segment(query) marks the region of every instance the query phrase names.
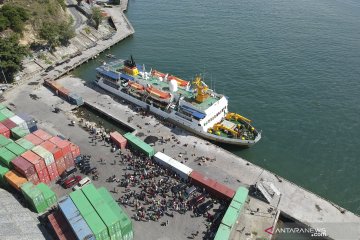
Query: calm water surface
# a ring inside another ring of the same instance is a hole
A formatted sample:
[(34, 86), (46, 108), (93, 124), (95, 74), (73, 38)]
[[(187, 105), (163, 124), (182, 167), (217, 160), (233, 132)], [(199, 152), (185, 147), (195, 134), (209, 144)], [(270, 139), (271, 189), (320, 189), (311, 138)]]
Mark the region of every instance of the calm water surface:
[[(360, 215), (360, 48), (360, 2), (353, 0), (232, 0), (164, 1), (129, 0), (130, 4), (127, 14), (136, 31), (135, 35), (118, 44), (109, 51), (120, 58), (127, 58), (131, 53), (138, 63), (145, 63), (148, 70), (152, 67), (188, 79), (199, 73), (205, 74), (205, 81), (219, 92), (229, 97), (231, 111), (236, 111), (253, 120), (256, 127), (263, 130), (263, 139), (253, 148), (242, 150), (230, 147), (230, 151), (280, 175)], [(95, 67), (100, 64), (96, 59), (75, 70), (77, 75), (89, 81), (95, 79)], [(102, 54), (100, 58), (107, 58)]]

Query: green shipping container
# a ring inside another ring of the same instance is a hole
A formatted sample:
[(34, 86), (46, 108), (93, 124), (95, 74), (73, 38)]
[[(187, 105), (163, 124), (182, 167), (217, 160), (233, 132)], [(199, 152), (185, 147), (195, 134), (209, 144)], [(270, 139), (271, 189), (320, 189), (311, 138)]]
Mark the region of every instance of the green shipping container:
[(98, 214), (105, 224), (108, 230), (108, 233), (111, 239), (116, 239), (117, 232), (121, 232), (121, 229), (120, 220), (112, 211), (108, 205), (101, 196), (96, 189), (93, 184), (88, 184), (81, 189), (84, 194), (87, 198)]
[(47, 207), (51, 207), (57, 203), (57, 197), (54, 191), (51, 190), (49, 186), (43, 183), (39, 183), (39, 184), (35, 186), (41, 191), (44, 197), (45, 201), (47, 205)]
[(35, 145), (31, 142), (23, 138), (21, 138), (15, 141), (19, 146), (20, 146), (27, 150), (31, 150)]
[(38, 213), (40, 213), (44, 212), (47, 208), (48, 207), (44, 197), (41, 191), (37, 188), (31, 182), (27, 182), (21, 186), (21, 191), (29, 204), (33, 209), (35, 211)]
[(16, 115), (13, 113), (13, 112), (6, 108), (4, 108), (0, 110), (0, 114), (1, 113), (7, 117), (8, 118), (10, 118)]
[(0, 110), (4, 109), (5, 107), (6, 109), (6, 106), (2, 104), (0, 104)]
[(224, 224), (220, 224), (220, 225), (216, 233), (214, 240), (228, 240), (230, 237), (231, 233), (231, 229), (225, 225)]
[(6, 144), (6, 148), (16, 155), (16, 156), (20, 156), (22, 154), (27, 150), (25, 149), (16, 143), (15, 142), (11, 142), (13, 143), (9, 143), (7, 146)]
[(235, 225), (237, 220), (239, 216), (239, 210), (236, 209), (231, 206), (229, 206), (221, 222), (223, 224), (227, 226), (232, 229), (234, 225)]
[(233, 198), (233, 201), (236, 201), (242, 204), (244, 204), (248, 196), (249, 190), (247, 188), (243, 187), (239, 187), (236, 192)]
[(81, 190), (78, 190), (71, 193), (70, 192), (70, 197), (77, 208), (89, 226), (91, 230), (95, 236), (97, 240), (103, 240), (110, 239), (106, 225), (103, 222), (97, 213), (84, 194)]
[(132, 240), (133, 238), (133, 228), (131, 220), (127, 215), (126, 213), (115, 201), (107, 189), (103, 187), (102, 187), (98, 189), (99, 193), (107, 203), (111, 209), (114, 214), (120, 219), (121, 231), (122, 239), (125, 240)]
[(3, 148), (0, 148), (0, 160), (6, 167), (11, 168), (11, 161), (17, 157), (16, 155), (6, 148), (5, 147), (1, 147)]
[(149, 145), (131, 133), (127, 133), (123, 136), (128, 140), (128, 143), (133, 147), (139, 150), (145, 154), (149, 157), (153, 157), (151, 156), (155, 155), (155, 150)]
[(13, 142), (11, 139), (7, 138), (4, 136), (0, 134), (0, 147), (3, 147), (12, 142)]
[(25, 129), (19, 126), (12, 128), (11, 131), (11, 136), (15, 139), (19, 139), (24, 137), (30, 133), (28, 129)]
[(240, 212), (242, 208), (243, 204), (242, 204), (238, 202), (233, 200), (232, 202), (231, 200), (230, 206), (236, 209)]
[(0, 121), (4, 121), (5, 120), (9, 118), (7, 117), (3, 114), (0, 112)]
[(0, 186), (3, 187), (7, 187), (9, 185), (5, 178), (5, 174), (8, 172), (9, 172), (9, 168), (8, 168), (5, 166), (1, 164), (0, 165)]

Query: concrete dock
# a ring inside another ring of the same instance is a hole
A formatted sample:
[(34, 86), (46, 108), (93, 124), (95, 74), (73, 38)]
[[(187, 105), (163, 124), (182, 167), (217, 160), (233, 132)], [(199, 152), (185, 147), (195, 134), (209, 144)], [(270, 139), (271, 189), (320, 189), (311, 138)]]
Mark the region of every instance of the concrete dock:
[[(121, 104), (112, 96), (107, 93), (100, 93), (99, 89), (95, 90), (85, 86), (81, 80), (75, 78), (67, 77), (59, 80), (59, 82), (69, 89), (76, 89), (77, 93), (83, 97), (86, 103), (98, 109), (104, 113), (125, 123), (127, 123), (129, 117), (132, 117), (131, 126), (138, 132), (144, 133), (144, 138), (149, 135), (159, 137), (168, 138), (175, 135), (180, 144), (171, 141), (163, 144), (157, 144), (153, 147), (159, 151), (165, 148), (165, 153), (179, 159), (189, 158), (184, 163), (194, 169), (201, 171), (211, 177), (235, 189), (241, 185), (248, 186), (253, 185), (260, 180), (270, 182), (279, 190), (281, 194), (276, 207), (287, 216), (313, 228), (325, 228), (327, 237), (335, 239), (357, 239), (360, 235), (360, 217), (340, 207), (301, 187), (251, 163), (221, 148), (195, 136), (181, 129), (168, 127), (162, 124), (156, 119), (152, 117), (145, 117), (135, 112), (127, 105)], [(215, 161), (207, 161), (201, 167), (196, 159), (200, 156), (206, 156), (217, 159)], [(189, 154), (195, 150), (195, 157)], [(188, 144), (187, 148), (183, 144)], [(151, 127), (150, 126), (144, 123), (149, 123)]]

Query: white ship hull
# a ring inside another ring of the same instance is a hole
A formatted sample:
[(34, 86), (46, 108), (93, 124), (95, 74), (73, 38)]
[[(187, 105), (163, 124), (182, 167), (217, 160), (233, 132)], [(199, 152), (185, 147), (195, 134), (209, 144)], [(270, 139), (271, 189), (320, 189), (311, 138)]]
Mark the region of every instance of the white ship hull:
[(102, 79), (98, 79), (95, 83), (103, 89), (116, 95), (138, 106), (148, 110), (153, 113), (163, 118), (167, 121), (176, 125), (205, 139), (221, 143), (235, 145), (245, 147), (249, 147), (253, 145), (258, 142), (261, 138), (261, 133), (258, 133), (255, 140), (245, 140), (233, 138), (228, 138), (215, 135), (207, 132), (196, 124), (180, 117), (176, 115), (176, 111), (172, 111), (169, 113), (162, 110), (153, 106), (134, 97), (126, 93), (121, 91), (121, 86), (118, 90), (103, 83)]

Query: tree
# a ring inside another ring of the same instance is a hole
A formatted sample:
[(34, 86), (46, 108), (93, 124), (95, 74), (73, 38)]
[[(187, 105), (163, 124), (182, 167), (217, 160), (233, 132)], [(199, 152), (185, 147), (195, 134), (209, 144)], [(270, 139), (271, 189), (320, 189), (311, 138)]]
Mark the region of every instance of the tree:
[(67, 23), (65, 22), (61, 23), (58, 27), (58, 30), (59, 40), (62, 45), (68, 45), (71, 38), (75, 37), (75, 30), (73, 26), (71, 21)]
[(9, 27), (10, 27), (10, 23), (8, 19), (8, 18), (1, 14), (0, 15), (0, 31), (4, 31), (5, 30)]
[(59, 32), (58, 27), (58, 26), (55, 25), (50, 23), (51, 22), (47, 22), (45, 23), (44, 23), (39, 32), (39, 37), (47, 41), (48, 45), (49, 45), (51, 50), (60, 44), (58, 33)]
[[(27, 47), (21, 46), (18, 43), (19, 39), (17, 35), (14, 34), (6, 38), (0, 38), (0, 60), (1, 58), (0, 65), (1, 69), (6, 77), (7, 81), (12, 81), (15, 73), (19, 71), (21, 68), (21, 62), (24, 57), (29, 54), (29, 51)], [(0, 78), (4, 78), (1, 72), (0, 77)]]
[(24, 28), (25, 21), (28, 20), (29, 17), (27, 11), (23, 8), (10, 5), (6, 5), (1, 8), (1, 13), (3, 17), (7, 18), (9, 25), (11, 29), (18, 33), (22, 33), (22, 32)]
[(95, 27), (97, 30), (100, 24), (104, 18), (102, 14), (102, 12), (100, 8), (98, 7), (93, 7), (92, 9), (92, 13), (91, 17), (93, 21), (94, 19), (95, 25)]

